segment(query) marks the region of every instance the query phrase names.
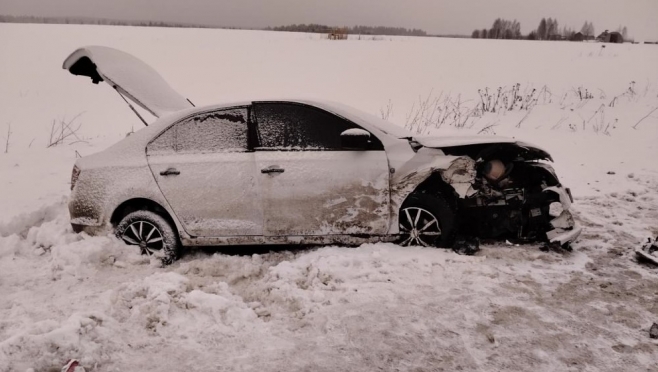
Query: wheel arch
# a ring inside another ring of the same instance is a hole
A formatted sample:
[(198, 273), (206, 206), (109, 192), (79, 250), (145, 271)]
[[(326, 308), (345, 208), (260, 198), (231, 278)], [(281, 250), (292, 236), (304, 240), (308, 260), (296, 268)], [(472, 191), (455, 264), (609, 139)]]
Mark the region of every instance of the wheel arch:
[(113, 227), (116, 227), (125, 216), (132, 212), (140, 210), (147, 210), (155, 213), (163, 217), (175, 230), (179, 230), (178, 225), (167, 209), (157, 202), (147, 198), (132, 198), (123, 202), (115, 208), (110, 218), (110, 222)]
[(459, 196), (454, 188), (443, 180), (442, 175), (438, 172), (433, 172), (430, 176), (423, 181), (411, 192), (405, 197), (399, 207), (400, 211), (406, 200), (414, 194), (423, 193), (437, 195), (441, 196), (450, 206), (455, 212), (458, 210), (459, 201)]
[[(426, 189), (416, 190), (408, 195), (401, 207), (398, 216), (400, 226), (403, 225), (403, 210), (406, 208), (419, 208), (428, 213), (437, 220), (440, 228), (441, 236), (431, 244), (436, 244), (440, 247), (451, 247), (454, 242), (459, 226), (459, 220), (456, 209), (454, 208), (442, 192), (437, 192), (435, 186), (438, 185), (429, 183)], [(412, 217), (407, 212), (407, 221), (409, 222), (406, 227), (407, 231), (414, 228), (421, 214), (418, 210), (415, 220), (416, 222), (412, 222)], [(421, 230), (416, 233), (422, 235)], [(406, 235), (411, 237), (410, 232)], [(404, 235), (401, 229), (400, 234)]]

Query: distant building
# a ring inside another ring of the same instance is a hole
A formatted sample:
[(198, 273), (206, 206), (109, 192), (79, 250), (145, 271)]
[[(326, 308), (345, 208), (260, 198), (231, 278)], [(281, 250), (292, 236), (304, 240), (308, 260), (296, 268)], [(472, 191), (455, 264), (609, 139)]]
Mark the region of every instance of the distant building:
[(557, 34), (552, 34), (548, 36), (548, 40), (560, 41), (561, 40), (566, 40), (566, 39), (563, 35)]
[(621, 33), (617, 32), (609, 32), (606, 30), (596, 38), (598, 40), (596, 41), (611, 43), (623, 43), (624, 41), (622, 36)]
[(585, 35), (583, 33), (579, 32), (578, 32), (574, 34), (572, 38), (572, 41), (581, 41), (581, 42), (585, 40)]
[(348, 32), (347, 28), (336, 28), (332, 29), (328, 36), (329, 40), (344, 40), (348, 39)]

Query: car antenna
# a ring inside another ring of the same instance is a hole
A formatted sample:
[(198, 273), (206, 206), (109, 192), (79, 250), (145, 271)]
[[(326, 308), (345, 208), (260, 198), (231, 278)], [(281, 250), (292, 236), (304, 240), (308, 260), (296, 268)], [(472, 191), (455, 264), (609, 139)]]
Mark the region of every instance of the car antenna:
[(116, 85), (112, 87), (115, 89), (115, 90), (122, 98), (130, 108), (138, 117), (144, 124), (146, 126), (148, 126), (147, 122), (145, 120), (133, 106), (127, 101), (125, 97), (121, 94)]
[(196, 107), (189, 98), (186, 98), (187, 101), (194, 107)]

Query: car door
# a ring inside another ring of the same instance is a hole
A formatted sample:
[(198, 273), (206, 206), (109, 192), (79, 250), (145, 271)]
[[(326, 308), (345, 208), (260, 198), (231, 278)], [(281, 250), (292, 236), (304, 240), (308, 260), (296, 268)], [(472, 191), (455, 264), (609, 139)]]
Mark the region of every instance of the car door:
[(185, 229), (191, 236), (212, 237), (255, 235), (263, 235), (263, 219), (258, 186), (257, 185), (254, 152), (248, 148), (248, 107), (235, 108), (199, 113), (178, 122), (160, 135), (147, 146), (147, 154), (149, 165), (163, 194)]
[(356, 124), (318, 108), (302, 104), (275, 102), (255, 102), (253, 108), (258, 136), (255, 154), (264, 218), (264, 235), (269, 236), (298, 236), (344, 234), (385, 234), (388, 226), (389, 212), (389, 177), (387, 157), (380, 141), (372, 135), (369, 147), (363, 150), (349, 150), (341, 147), (341, 133), (347, 129), (360, 128)]

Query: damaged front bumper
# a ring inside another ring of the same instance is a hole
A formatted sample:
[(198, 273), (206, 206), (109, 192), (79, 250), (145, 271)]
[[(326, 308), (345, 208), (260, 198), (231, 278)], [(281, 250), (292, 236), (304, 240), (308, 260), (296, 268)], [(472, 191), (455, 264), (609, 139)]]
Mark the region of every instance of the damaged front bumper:
[(574, 225), (569, 229), (556, 228), (546, 233), (548, 239), (550, 243), (558, 243), (562, 245), (575, 241), (582, 232), (582, 227), (574, 223)]
[(553, 203), (550, 207), (550, 215), (555, 217), (549, 222), (553, 229), (546, 232), (546, 237), (550, 243), (556, 243), (562, 245), (575, 241), (583, 230), (581, 226), (577, 224), (569, 210), (573, 201), (573, 197), (570, 189), (560, 186), (546, 187), (543, 192), (552, 192), (558, 195), (560, 202)]
[(547, 187), (544, 191), (554, 192), (558, 195), (560, 201), (554, 209), (552, 204), (550, 215), (557, 217), (550, 221), (550, 224), (553, 229), (546, 232), (546, 237), (550, 243), (556, 243), (563, 245), (575, 241), (582, 232), (582, 227), (577, 224), (569, 210), (573, 201), (573, 198), (569, 189), (560, 186), (558, 187)]

